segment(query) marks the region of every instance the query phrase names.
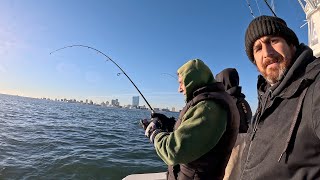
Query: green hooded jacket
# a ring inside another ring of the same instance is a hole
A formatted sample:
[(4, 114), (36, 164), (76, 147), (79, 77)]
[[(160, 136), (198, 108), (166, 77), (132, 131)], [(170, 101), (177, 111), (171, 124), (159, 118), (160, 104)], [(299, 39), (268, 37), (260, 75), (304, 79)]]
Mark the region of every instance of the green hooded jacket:
[[(182, 117), (180, 126), (171, 133), (162, 132), (156, 135), (154, 142), (155, 149), (160, 158), (168, 165), (185, 164), (196, 160), (214, 148), (225, 131), (227, 123), (227, 112), (218, 104), (213, 101), (206, 100), (200, 102), (189, 109)], [(212, 72), (201, 60), (197, 59), (189, 61), (181, 67), (177, 71), (186, 87), (186, 102), (190, 101), (193, 96), (193, 92), (199, 88), (215, 82)]]

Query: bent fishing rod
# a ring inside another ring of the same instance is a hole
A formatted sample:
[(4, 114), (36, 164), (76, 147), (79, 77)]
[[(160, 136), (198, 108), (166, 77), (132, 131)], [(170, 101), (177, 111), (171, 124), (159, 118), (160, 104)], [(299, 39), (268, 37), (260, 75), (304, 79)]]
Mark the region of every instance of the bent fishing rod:
[[(153, 114), (154, 112), (154, 110), (153, 109), (144, 96), (139, 89), (127, 74), (117, 63), (108, 56), (99, 50), (95, 48), (89, 46), (83, 45), (68, 45), (70, 46), (66, 46), (58, 49), (54, 51), (50, 52), (50, 55), (58, 51), (68, 48), (77, 47), (81, 47), (90, 49), (95, 51), (99, 53), (108, 59), (105, 60), (107, 61), (109, 60), (118, 67), (121, 71), (129, 80), (139, 93), (142, 97), (150, 109)], [(119, 75), (120, 75), (120, 73), (116, 74)]]

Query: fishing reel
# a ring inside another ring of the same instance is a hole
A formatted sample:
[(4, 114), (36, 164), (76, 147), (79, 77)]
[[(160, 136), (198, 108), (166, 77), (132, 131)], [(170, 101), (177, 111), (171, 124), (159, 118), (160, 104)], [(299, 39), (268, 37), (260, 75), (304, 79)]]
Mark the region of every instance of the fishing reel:
[(172, 132), (174, 128), (174, 126), (176, 122), (174, 117), (169, 118), (166, 116), (162, 114), (158, 113), (152, 113), (151, 117), (152, 117), (150, 121), (148, 119), (144, 119), (140, 120), (140, 124), (145, 131), (147, 127), (147, 126), (153, 121), (160, 129), (166, 132)]

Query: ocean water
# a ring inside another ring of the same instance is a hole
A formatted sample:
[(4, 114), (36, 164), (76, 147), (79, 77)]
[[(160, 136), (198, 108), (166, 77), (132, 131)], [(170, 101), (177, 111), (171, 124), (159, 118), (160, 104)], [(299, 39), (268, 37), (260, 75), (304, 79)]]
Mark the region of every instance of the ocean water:
[[(150, 117), (150, 111), (144, 110), (139, 110), (112, 108), (90, 105), (60, 102), (14, 96), (4, 95), (0, 94), (0, 179), (102, 179), (119, 180), (130, 174), (158, 172), (166, 171), (166, 166), (162, 160), (157, 156), (152, 145), (144, 135), (144, 131), (139, 124), (139, 119)], [(166, 112), (167, 115), (177, 117), (179, 113)]]

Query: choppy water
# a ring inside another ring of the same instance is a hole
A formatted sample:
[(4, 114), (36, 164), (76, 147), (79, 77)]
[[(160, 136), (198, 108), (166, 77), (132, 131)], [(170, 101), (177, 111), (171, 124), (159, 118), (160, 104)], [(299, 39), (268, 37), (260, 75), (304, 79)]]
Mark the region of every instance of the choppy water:
[[(118, 180), (130, 174), (166, 171), (166, 166), (156, 154), (152, 145), (144, 135), (144, 133), (138, 122), (139, 119), (150, 116), (150, 112), (145, 110), (134, 110), (102, 107), (97, 106), (67, 103), (4, 95), (0, 95), (0, 179), (113, 179)], [(177, 113), (168, 113), (166, 114), (177, 117)]]

